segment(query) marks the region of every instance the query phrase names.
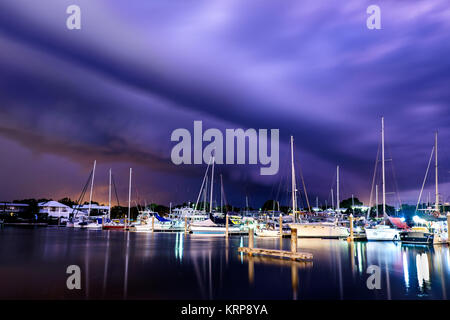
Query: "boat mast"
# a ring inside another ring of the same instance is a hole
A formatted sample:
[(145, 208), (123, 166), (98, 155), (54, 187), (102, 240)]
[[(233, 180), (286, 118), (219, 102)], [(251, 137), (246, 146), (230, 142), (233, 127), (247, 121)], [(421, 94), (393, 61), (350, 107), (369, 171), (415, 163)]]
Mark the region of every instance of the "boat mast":
[(294, 162), (293, 143), (293, 136), (291, 136), (291, 170), (292, 178), (291, 176), (292, 184), (292, 191), (291, 189), (292, 195), (292, 209), (295, 221), (297, 221), (296, 206), (296, 190), (295, 173)]
[(246, 194), (246, 214), (248, 217), (249, 208), (248, 201), (248, 197)]
[(435, 203), (435, 210), (438, 214), (440, 212), (439, 207), (439, 201), (438, 182), (438, 143), (437, 136), (438, 138), (438, 133), (436, 130), (435, 135), (435, 194), (436, 198)]
[(212, 174), (211, 178), (210, 195), (210, 212), (212, 215), (212, 209), (213, 193), (213, 188), (214, 172), (214, 165), (215, 157), (213, 154), (212, 161)]
[[(131, 189), (132, 173), (132, 168), (130, 168), (129, 179), (129, 189), (128, 206), (128, 213), (127, 222), (129, 223), (131, 207)], [(125, 229), (127, 225), (125, 222)]]
[(337, 189), (336, 196), (337, 198), (336, 211), (339, 211), (340, 209), (339, 191), (339, 164), (337, 167)]
[(220, 211), (223, 212), (223, 185), (222, 174), (220, 174), (221, 188), (220, 204), (221, 203)]
[(90, 197), (88, 211), (88, 216), (90, 216), (91, 208), (92, 198), (93, 192), (93, 188), (95, 172), (96, 164), (96, 159), (94, 162), (92, 178), (91, 180)]
[(378, 218), (379, 213), (378, 210), (378, 185), (376, 185), (375, 189), (376, 187), (376, 217)]
[(385, 156), (384, 137), (384, 117), (382, 117), (382, 188), (383, 196), (382, 194), (383, 200), (383, 217), (387, 216), (386, 215), (386, 203), (385, 184)]
[(332, 208), (334, 211), (334, 195), (333, 188), (331, 188), (331, 194)]
[(109, 170), (109, 199), (108, 197), (109, 201), (108, 215), (108, 219), (110, 219), (111, 213), (111, 188), (112, 176), (111, 167)]

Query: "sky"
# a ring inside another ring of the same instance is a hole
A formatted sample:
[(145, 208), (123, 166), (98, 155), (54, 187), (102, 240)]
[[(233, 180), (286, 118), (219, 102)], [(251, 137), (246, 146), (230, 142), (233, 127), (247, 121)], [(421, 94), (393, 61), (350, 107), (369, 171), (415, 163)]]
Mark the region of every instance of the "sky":
[[(310, 202), (331, 203), (331, 190), (336, 188), (336, 166), (340, 165), (341, 199), (354, 195), (368, 203), (376, 157), (380, 139), (381, 117), (386, 119), (386, 187), (388, 204), (416, 203), (434, 141), (434, 131), (439, 130), (439, 187), (442, 201), (450, 201), (449, 139), (450, 135), (450, 7), (447, 0), (408, 1), (356, 0), (337, 1), (291, 0), (280, 1), (142, 0), (129, 1), (85, 0), (1, 0), (0, 6), (0, 200), (78, 197), (96, 160), (97, 164), (93, 200), (106, 202), (108, 191), (108, 169), (112, 169), (120, 201), (126, 203), (129, 167), (133, 168), (133, 201), (173, 204), (196, 200), (206, 165), (173, 165), (170, 156), (173, 145), (169, 137), (176, 128), (193, 129), (194, 120), (202, 120), (204, 128), (280, 129), (280, 172), (273, 176), (260, 176), (259, 165), (216, 165), (216, 177), (222, 173), (227, 203), (244, 207), (246, 195), (251, 206), (257, 208), (267, 199), (276, 198), (287, 205), (290, 169), (289, 136), (294, 136), (296, 172), (302, 171)], [(81, 30), (67, 30), (67, 7), (73, 3), (81, 7)], [(376, 3), (381, 9), (381, 30), (368, 30), (366, 7)], [(432, 167), (423, 196), (434, 196), (434, 175)], [(375, 184), (382, 184), (378, 173)], [(214, 190), (220, 189), (216, 179)]]

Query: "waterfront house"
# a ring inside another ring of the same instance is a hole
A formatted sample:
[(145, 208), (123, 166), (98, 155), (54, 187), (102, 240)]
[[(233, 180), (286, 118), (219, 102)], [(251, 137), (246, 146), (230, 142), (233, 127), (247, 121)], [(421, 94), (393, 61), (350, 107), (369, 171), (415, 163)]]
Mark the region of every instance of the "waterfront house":
[(44, 214), (48, 214), (49, 217), (62, 218), (66, 218), (68, 219), (70, 214), (73, 212), (77, 214), (78, 215), (83, 213), (73, 209), (70, 207), (56, 201), (48, 201), (46, 202), (40, 202), (38, 205), (39, 209), (39, 213)]
[(11, 203), (1, 202), (0, 205), (0, 214), (9, 214), (7, 215), (23, 213), (28, 209), (29, 205), (27, 204)]

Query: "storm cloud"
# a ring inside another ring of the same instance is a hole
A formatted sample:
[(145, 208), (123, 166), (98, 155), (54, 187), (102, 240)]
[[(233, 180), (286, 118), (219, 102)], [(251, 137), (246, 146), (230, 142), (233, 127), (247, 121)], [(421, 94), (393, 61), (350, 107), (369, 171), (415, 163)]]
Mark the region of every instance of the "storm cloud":
[[(280, 173), (272, 177), (259, 176), (259, 166), (217, 166), (223, 177), (228, 200), (241, 207), (247, 194), (255, 208), (265, 199), (288, 194), (284, 186), (289, 168), (289, 136), (294, 135), (297, 166), (301, 164), (309, 196), (330, 203), (330, 189), (334, 187), (336, 164), (341, 166), (343, 198), (354, 194), (367, 201), (380, 137), (380, 117), (385, 116), (388, 163), (387, 191), (397, 191), (403, 202), (416, 202), (434, 139), (434, 131), (439, 129), (441, 194), (444, 201), (448, 195), (448, 141), (450, 137), (450, 7), (445, 0), (410, 1), (378, 1), (382, 16), (382, 30), (366, 29), (366, 8), (373, 2), (353, 0), (335, 2), (299, 1), (202, 1), (118, 1), (44, 0), (32, 3), (25, 0), (3, 0), (0, 4), (0, 177), (0, 199), (10, 200), (18, 198), (76, 196), (81, 190), (95, 158), (99, 164), (99, 184), (95, 195), (105, 200), (107, 168), (112, 167), (120, 182), (120, 194), (125, 198), (128, 167), (132, 166), (136, 175), (135, 184), (141, 198), (150, 201), (178, 203), (195, 200), (205, 166), (173, 165), (170, 160), (170, 133), (177, 128), (192, 129), (194, 120), (202, 120), (206, 128), (279, 128), (282, 145), (280, 149)], [(66, 29), (66, 8), (73, 3), (79, 5), (82, 13), (82, 30)]]

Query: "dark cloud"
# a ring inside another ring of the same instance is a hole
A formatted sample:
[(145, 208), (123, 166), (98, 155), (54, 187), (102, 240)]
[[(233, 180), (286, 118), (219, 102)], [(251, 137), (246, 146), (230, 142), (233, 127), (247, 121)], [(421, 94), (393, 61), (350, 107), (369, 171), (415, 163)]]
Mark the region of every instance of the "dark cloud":
[[(122, 167), (126, 165), (139, 166), (143, 193), (155, 195), (155, 200), (179, 202), (195, 199), (203, 168), (198, 166), (174, 166), (170, 161), (170, 134), (176, 127), (192, 128), (193, 120), (202, 120), (205, 127), (230, 128), (279, 128), (283, 144), (280, 153), (282, 167), (278, 177), (260, 177), (257, 168), (246, 166), (224, 166), (220, 168), (230, 192), (229, 198), (242, 205), (247, 193), (257, 204), (272, 194), (289, 169), (288, 139), (291, 134), (295, 136), (297, 162), (301, 163), (311, 199), (318, 195), (323, 201), (329, 196), (337, 163), (342, 167), (344, 196), (355, 194), (367, 200), (380, 133), (380, 116), (386, 117), (386, 136), (399, 190), (407, 201), (415, 202), (433, 142), (433, 130), (440, 129), (440, 141), (448, 141), (450, 66), (448, 55), (450, 47), (449, 8), (445, 0), (405, 2), (380, 1), (383, 30), (370, 32), (365, 27), (367, 1), (350, 1), (325, 4), (314, 1), (245, 1), (177, 1), (173, 2), (139, 1), (117, 3), (76, 1), (82, 8), (82, 31), (68, 31), (65, 27), (65, 8), (74, 1), (44, 0), (32, 5), (26, 0), (6, 1), (0, 3), (0, 133), (3, 144), (17, 144), (37, 154), (52, 154), (83, 166), (71, 174), (81, 178), (94, 159)], [(442, 142), (441, 165), (444, 198), (447, 191), (446, 146)], [(41, 159), (38, 170), (49, 172), (56, 167)], [(0, 191), (8, 189), (8, 195), (21, 194), (18, 186), (15, 190), (1, 184)], [(26, 188), (31, 196), (42, 194), (42, 188)], [(58, 187), (46, 184), (46, 194), (55, 193)], [(76, 193), (78, 186), (69, 186), (67, 192)], [(394, 180), (388, 178), (389, 190), (395, 187)]]

